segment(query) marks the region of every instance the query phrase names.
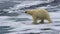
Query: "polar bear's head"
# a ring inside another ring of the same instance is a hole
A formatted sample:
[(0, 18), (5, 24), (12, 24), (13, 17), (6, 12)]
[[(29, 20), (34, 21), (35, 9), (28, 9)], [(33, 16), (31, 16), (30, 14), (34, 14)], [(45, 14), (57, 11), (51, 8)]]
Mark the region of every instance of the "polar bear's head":
[(30, 14), (28, 15), (32, 15), (33, 11), (29, 10), (25, 11), (25, 13)]

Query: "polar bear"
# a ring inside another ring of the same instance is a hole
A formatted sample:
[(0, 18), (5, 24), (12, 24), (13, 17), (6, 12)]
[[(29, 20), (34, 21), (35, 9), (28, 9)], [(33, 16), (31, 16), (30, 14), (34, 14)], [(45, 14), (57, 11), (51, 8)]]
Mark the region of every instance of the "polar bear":
[(37, 24), (37, 20), (41, 20), (42, 21), (38, 22), (43, 24), (45, 19), (49, 21), (49, 23), (52, 23), (52, 21), (49, 14), (47, 10), (43, 9), (39, 8), (41, 9), (35, 9), (27, 10), (24, 12), (32, 16), (33, 18), (33, 24)]

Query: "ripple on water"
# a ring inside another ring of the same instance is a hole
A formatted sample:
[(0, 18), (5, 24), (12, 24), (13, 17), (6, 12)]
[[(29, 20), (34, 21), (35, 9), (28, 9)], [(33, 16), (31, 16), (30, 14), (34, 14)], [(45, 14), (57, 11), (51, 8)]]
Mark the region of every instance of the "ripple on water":
[(10, 33), (11, 32), (15, 32), (13, 31), (9, 31), (13, 29), (12, 27), (8, 26), (0, 26), (0, 34)]
[(10, 20), (21, 21), (30, 21), (30, 19), (28, 18), (9, 18), (5, 20)]

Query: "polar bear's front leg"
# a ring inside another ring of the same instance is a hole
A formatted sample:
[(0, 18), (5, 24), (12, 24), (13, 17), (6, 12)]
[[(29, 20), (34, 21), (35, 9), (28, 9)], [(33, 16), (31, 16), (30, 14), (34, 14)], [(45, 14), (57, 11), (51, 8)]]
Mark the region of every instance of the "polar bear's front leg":
[(44, 19), (40, 19), (42, 20), (38, 23), (44, 24)]
[(37, 24), (37, 17), (35, 16), (33, 16), (33, 24)]

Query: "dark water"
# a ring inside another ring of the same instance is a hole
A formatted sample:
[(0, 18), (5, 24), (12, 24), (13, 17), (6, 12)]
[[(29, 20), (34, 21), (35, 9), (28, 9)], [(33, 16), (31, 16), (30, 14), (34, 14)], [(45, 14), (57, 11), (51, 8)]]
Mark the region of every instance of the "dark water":
[(11, 32), (15, 32), (13, 31), (8, 31), (13, 29), (15, 29), (9, 26), (0, 26), (0, 34), (10, 33)]

